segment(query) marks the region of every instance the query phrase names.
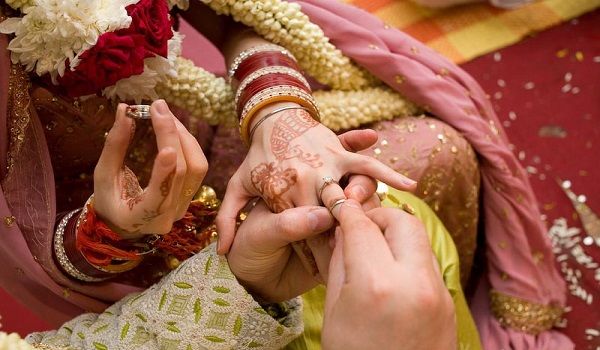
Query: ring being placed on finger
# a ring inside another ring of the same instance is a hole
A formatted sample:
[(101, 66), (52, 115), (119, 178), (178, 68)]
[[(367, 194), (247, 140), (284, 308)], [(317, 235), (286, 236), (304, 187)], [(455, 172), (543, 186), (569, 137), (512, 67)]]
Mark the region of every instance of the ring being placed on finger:
[(347, 199), (343, 198), (341, 199), (339, 199), (332, 204), (330, 208), (328, 208), (330, 212), (333, 216), (333, 210), (338, 206), (344, 203)]
[(319, 191), (318, 195), (319, 199), (321, 199), (324, 189), (329, 185), (334, 184), (338, 184), (338, 180), (337, 182), (333, 177), (329, 176), (326, 176), (322, 178), (324, 182), (323, 183), (320, 188)]
[(131, 118), (134, 119), (151, 119), (150, 106), (151, 105), (129, 105), (126, 109), (126, 116)]

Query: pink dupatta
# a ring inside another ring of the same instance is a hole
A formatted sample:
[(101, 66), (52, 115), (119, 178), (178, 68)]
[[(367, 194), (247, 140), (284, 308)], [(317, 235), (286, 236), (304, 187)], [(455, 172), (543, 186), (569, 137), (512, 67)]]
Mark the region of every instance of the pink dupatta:
[[(508, 140), (483, 90), (466, 72), (410, 36), (387, 26), (374, 16), (360, 9), (334, 1), (298, 0), (303, 12), (316, 24), (320, 26), (333, 44), (349, 57), (393, 88), (421, 106), (462, 133), (478, 154), (482, 178), (483, 216), (486, 237), (487, 273), (479, 287), (473, 305), (473, 311), (485, 349), (573, 349), (573, 344), (565, 335), (555, 330), (543, 332), (536, 336), (504, 328), (491, 314), (488, 303), (488, 292), (490, 288), (507, 295), (524, 299), (536, 304), (565, 306), (566, 286), (554, 264), (552, 249), (533, 193), (525, 173), (508, 146)], [(544, 257), (536, 262), (532, 254)]]

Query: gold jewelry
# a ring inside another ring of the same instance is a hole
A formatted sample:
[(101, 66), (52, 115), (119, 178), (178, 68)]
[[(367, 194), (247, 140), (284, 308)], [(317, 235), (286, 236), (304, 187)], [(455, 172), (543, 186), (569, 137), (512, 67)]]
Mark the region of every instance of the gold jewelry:
[(339, 182), (334, 179), (334, 178), (330, 176), (326, 176), (321, 179), (324, 181), (319, 190), (318, 198), (322, 200), (322, 194), (325, 188), (330, 185), (333, 184), (339, 184)]
[(240, 123), (240, 131), (241, 137), (245, 144), (249, 147), (249, 134), (248, 129), (254, 116), (259, 110), (268, 105), (277, 102), (291, 102), (299, 104), (303, 107), (307, 108), (313, 119), (320, 121), (318, 108), (312, 96), (299, 88), (287, 85), (280, 85), (264, 89), (252, 97), (245, 106), (241, 114)]
[(126, 116), (131, 118), (134, 119), (151, 119), (150, 106), (148, 105), (129, 105), (126, 109)]
[(282, 111), (300, 109), (304, 110), (310, 113), (308, 109), (304, 107), (289, 106), (287, 107), (283, 107), (275, 110), (269, 113), (260, 119), (252, 128), (249, 133), (249, 141), (251, 145), (253, 138), (255, 132), (260, 125), (267, 119)]
[(333, 210), (338, 206), (346, 202), (348, 200), (344, 198), (343, 198), (334, 202), (330, 208), (328, 208), (331, 214), (332, 213), (333, 215)]
[(400, 207), (400, 209), (401, 209), (407, 213), (411, 215), (415, 215), (416, 211), (415, 210), (410, 204), (406, 203), (402, 203)]

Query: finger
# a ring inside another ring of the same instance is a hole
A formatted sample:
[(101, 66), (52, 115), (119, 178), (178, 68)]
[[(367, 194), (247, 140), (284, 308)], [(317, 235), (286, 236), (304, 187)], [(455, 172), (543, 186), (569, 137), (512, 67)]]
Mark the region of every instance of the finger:
[(350, 152), (356, 152), (361, 151), (371, 146), (377, 142), (378, 136), (376, 131), (369, 129), (365, 129), (361, 130), (355, 130), (349, 131), (338, 136), (339, 139), (345, 149)]
[(346, 280), (346, 275), (343, 250), (344, 238), (339, 227), (335, 232), (335, 247), (332, 253), (328, 273), (326, 295), (325, 314), (330, 316), (334, 306), (336, 304)]
[(370, 199), (362, 203), (362, 205), (363, 211), (367, 212), (370, 210), (381, 207), (381, 201), (377, 194), (373, 194)]
[(178, 131), (183, 154), (186, 164), (187, 172), (183, 181), (183, 190), (180, 195), (177, 216), (177, 220), (184, 216), (191, 200), (193, 196), (198, 190), (206, 174), (208, 167), (208, 162), (196, 138), (190, 134), (183, 124), (179, 120), (175, 119), (176, 126)]
[[(306, 239), (306, 242), (311, 251), (317, 266), (319, 273), (319, 282), (324, 283), (327, 281), (328, 277), (329, 264), (331, 259), (332, 251), (329, 244), (330, 239), (331, 235), (331, 231), (327, 231), (310, 238)], [(333, 225), (334, 220), (330, 215), (332, 224)], [(326, 214), (329, 214), (328, 210)]]
[[(173, 197), (171, 190), (173, 185), (177, 164), (177, 154), (172, 148), (166, 147), (161, 150), (156, 157), (154, 163), (150, 180), (144, 192), (145, 202), (151, 203), (149, 209), (147, 209), (146, 217), (154, 219), (170, 210), (170, 204)], [(172, 222), (167, 222), (168, 226), (164, 232), (152, 232), (155, 233), (166, 233), (170, 230)]]
[(366, 201), (371, 199), (377, 188), (377, 184), (376, 180), (370, 177), (363, 175), (351, 175), (348, 186), (343, 190), (347, 197), (353, 199), (362, 204)]
[(329, 211), (325, 208), (317, 206), (307, 206), (288, 209), (280, 213), (276, 214), (271, 213), (261, 201), (254, 210), (266, 211), (262, 216), (262, 231), (260, 234), (265, 237), (264, 242), (260, 243), (269, 248), (277, 249), (292, 243), (314, 237), (332, 228), (335, 222)]
[(355, 174), (362, 174), (381, 181), (392, 187), (403, 190), (412, 191), (416, 188), (417, 182), (399, 173), (373, 158), (368, 156), (350, 153), (347, 162), (347, 172)]
[(391, 252), (379, 227), (366, 216), (359, 203), (351, 199), (349, 199), (332, 213), (338, 219), (343, 236), (343, 244), (345, 267), (347, 280), (354, 278), (362, 278), (370, 276), (377, 271), (385, 268), (388, 264), (393, 262), (393, 257)]
[(433, 269), (431, 256), (432, 250), (427, 234), (423, 225), (417, 218), (399, 209), (387, 208), (380, 208), (369, 211), (366, 215), (385, 233), (385, 238), (395, 259), (416, 266), (427, 266)]
[(331, 210), (334, 205), (340, 201), (346, 199), (346, 196), (343, 189), (336, 183), (332, 183), (322, 188), (320, 201), (321, 200), (323, 204), (327, 209)]
[[(165, 148), (172, 148), (176, 153), (176, 167), (171, 188), (176, 197), (178, 199), (183, 187), (183, 180), (187, 171), (187, 167), (175, 121), (176, 117), (172, 113), (164, 100), (158, 100), (153, 102), (150, 109), (152, 118), (152, 123), (156, 136), (157, 147), (159, 152)], [(175, 211), (176, 207), (171, 206), (171, 210)]]
[(130, 118), (126, 117), (125, 112), (127, 105), (125, 104), (119, 104), (116, 111), (115, 123), (113, 125), (107, 136), (103, 150), (97, 163), (97, 171), (111, 178), (117, 177), (122, 168), (129, 144), (135, 130), (135, 122)]
[(244, 208), (246, 204), (253, 196), (253, 195), (247, 192), (241, 183), (238, 176), (234, 176), (230, 180), (224, 197), (215, 221), (217, 228), (218, 235), (217, 250), (218, 254), (223, 255), (228, 253), (235, 236), (236, 223), (240, 210)]

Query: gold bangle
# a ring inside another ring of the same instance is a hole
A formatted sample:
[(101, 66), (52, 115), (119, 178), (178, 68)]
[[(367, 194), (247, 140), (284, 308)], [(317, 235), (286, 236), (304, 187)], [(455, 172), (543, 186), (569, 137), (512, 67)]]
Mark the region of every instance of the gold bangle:
[(253, 96), (244, 108), (240, 122), (240, 132), (243, 142), (248, 146), (250, 145), (249, 134), (248, 130), (253, 119), (258, 111), (268, 105), (277, 102), (290, 102), (295, 103), (307, 109), (313, 119), (320, 121), (319, 111), (314, 100), (311, 95), (300, 89), (292, 86), (282, 85), (265, 89)]

